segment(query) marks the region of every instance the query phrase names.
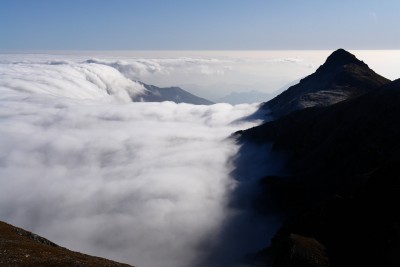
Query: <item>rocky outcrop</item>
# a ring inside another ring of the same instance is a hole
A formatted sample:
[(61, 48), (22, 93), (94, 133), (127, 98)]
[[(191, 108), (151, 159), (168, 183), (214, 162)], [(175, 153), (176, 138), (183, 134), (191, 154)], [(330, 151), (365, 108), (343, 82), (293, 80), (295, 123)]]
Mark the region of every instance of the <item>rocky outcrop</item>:
[(274, 262), (273, 267), (327, 267), (330, 265), (329, 260), (326, 255), (325, 248), (323, 245), (313, 238), (303, 236), (296, 234), (290, 234), (287, 236), (279, 240), (277, 246), (276, 258)]
[(94, 267), (102, 266), (106, 267), (128, 267), (129, 265), (108, 260), (103, 258), (91, 256), (77, 252), (74, 252), (59, 246), (48, 240), (35, 234), (20, 228), (15, 227), (4, 222), (0, 222), (0, 266), (65, 266)]
[(311, 107), (324, 107), (349, 99), (356, 97), (373, 90), (389, 82), (389, 80), (377, 74), (372, 70), (363, 62), (359, 60), (353, 55), (343, 49), (339, 49), (331, 54), (323, 65), (318, 68), (316, 72), (303, 79), (297, 84), (291, 87), (273, 99), (263, 104), (261, 108), (272, 115), (277, 118), (288, 114), (293, 111)]

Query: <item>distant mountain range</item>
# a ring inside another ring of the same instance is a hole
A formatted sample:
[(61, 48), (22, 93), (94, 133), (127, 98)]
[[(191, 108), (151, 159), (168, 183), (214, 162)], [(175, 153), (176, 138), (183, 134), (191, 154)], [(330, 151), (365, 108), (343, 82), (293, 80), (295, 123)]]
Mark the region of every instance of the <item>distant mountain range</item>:
[(289, 88), (291, 86), (298, 83), (298, 81), (294, 81), (290, 83), (273, 92), (269, 93), (262, 92), (257, 90), (246, 91), (242, 92), (232, 92), (229, 94), (221, 98), (216, 102), (220, 103), (228, 103), (234, 105), (239, 104), (243, 104), (248, 103), (246, 104), (258, 103), (270, 100)]
[(264, 104), (262, 108), (271, 112), (277, 119), (236, 134), (242, 145), (242, 149), (255, 144), (272, 143), (272, 153), (285, 156), (286, 175), (265, 177), (260, 185), (264, 192), (259, 196), (255, 196), (259, 205), (286, 215), (287, 219), (272, 241), (272, 245), (258, 253), (255, 260), (255, 266), (310, 266), (317, 267), (340, 266), (400, 266), (399, 254), (400, 250), (400, 179), (398, 167), (400, 163), (400, 79), (392, 82), (375, 73), (365, 64), (343, 49), (334, 52), (318, 70), (274, 99)]
[(137, 96), (132, 101), (150, 102), (154, 102), (171, 101), (177, 103), (185, 103), (197, 105), (210, 105), (215, 103), (208, 100), (194, 95), (186, 91), (179, 87), (158, 87), (153, 85), (149, 85), (141, 82), (140, 83), (145, 87), (146, 91), (145, 93)]
[(241, 92), (232, 92), (229, 94), (219, 99), (217, 102), (222, 103), (227, 103), (235, 105), (238, 104), (263, 102), (268, 100), (272, 98), (272, 95), (268, 93), (261, 92), (256, 90), (251, 90), (253, 91)]

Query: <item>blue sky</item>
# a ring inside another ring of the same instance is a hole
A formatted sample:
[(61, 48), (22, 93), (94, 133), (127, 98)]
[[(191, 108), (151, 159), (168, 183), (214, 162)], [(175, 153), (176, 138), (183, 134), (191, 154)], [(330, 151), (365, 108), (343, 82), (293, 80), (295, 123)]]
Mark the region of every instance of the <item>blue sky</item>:
[(333, 1), (323, 0), (270, 0), (108, 0), (0, 0), (0, 50), (253, 50), (276, 49), (334, 49), (340, 47), (351, 49), (400, 49), (400, 0), (354, 0), (350, 1), (338, 0)]

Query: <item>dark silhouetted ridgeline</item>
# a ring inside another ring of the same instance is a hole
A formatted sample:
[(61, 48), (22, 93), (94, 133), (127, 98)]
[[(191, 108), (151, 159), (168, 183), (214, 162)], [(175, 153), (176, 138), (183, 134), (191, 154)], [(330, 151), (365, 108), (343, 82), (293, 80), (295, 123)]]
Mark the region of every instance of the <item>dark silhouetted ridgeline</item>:
[[(272, 153), (285, 154), (287, 172), (284, 176), (263, 177), (261, 184), (263, 188), (263, 195), (256, 198), (262, 201), (267, 210), (278, 210), (285, 213), (288, 218), (273, 239), (271, 246), (259, 252), (256, 258), (257, 266), (313, 266), (317, 267), (336, 266), (400, 266), (400, 183), (400, 79), (392, 82), (376, 74), (363, 63), (344, 50), (338, 50), (331, 55), (325, 64), (318, 69), (316, 73), (302, 80), (299, 85), (290, 88), (279, 96), (265, 104), (278, 119), (235, 134), (242, 145), (272, 143)], [(339, 90), (344, 98), (335, 98), (326, 102), (325, 91), (327, 87), (332, 88), (331, 92)], [(323, 91), (321, 104), (314, 97), (311, 105), (306, 104), (307, 94), (318, 94)], [(307, 85), (313, 90), (306, 91)], [(332, 87), (328, 84), (337, 84)]]

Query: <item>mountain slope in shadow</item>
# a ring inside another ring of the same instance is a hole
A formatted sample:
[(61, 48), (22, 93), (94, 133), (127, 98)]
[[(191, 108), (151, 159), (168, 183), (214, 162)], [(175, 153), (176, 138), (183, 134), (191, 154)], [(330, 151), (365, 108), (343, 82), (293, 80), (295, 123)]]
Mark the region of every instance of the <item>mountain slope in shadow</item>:
[[(267, 206), (271, 206), (271, 199), (276, 208), (286, 211), (289, 218), (275, 237), (270, 247), (260, 253), (261, 266), (270, 266), (265, 262), (273, 262), (274, 266), (328, 266), (328, 261), (333, 266), (400, 266), (400, 261), (397, 256), (400, 252), (400, 177), (398, 168), (400, 161), (400, 79), (362, 96), (323, 108), (311, 108), (293, 112), (279, 119), (239, 133), (241, 142), (258, 144), (272, 143), (272, 151), (286, 154), (288, 175), (281, 177), (265, 177), (262, 182)], [(316, 264), (312, 259), (318, 259)]]
[[(253, 259), (251, 266), (307, 267), (348, 266), (400, 266), (399, 256), (400, 252), (400, 179), (399, 170), (400, 158), (400, 79), (392, 82), (376, 74), (365, 64), (346, 51), (339, 49), (333, 53), (317, 71), (274, 99), (264, 104), (262, 110), (269, 110), (277, 119), (244, 131), (237, 132), (235, 136), (242, 146), (240, 151), (245, 151), (255, 146), (259, 147), (259, 152), (255, 153), (254, 160), (259, 160), (267, 153), (266, 148), (278, 158), (284, 159), (284, 171), (273, 176), (265, 171), (259, 185), (261, 192), (252, 197), (260, 212), (267, 217), (274, 213), (281, 214), (285, 221), (273, 238), (271, 245), (260, 251)], [(239, 150), (238, 163), (242, 156)]]

